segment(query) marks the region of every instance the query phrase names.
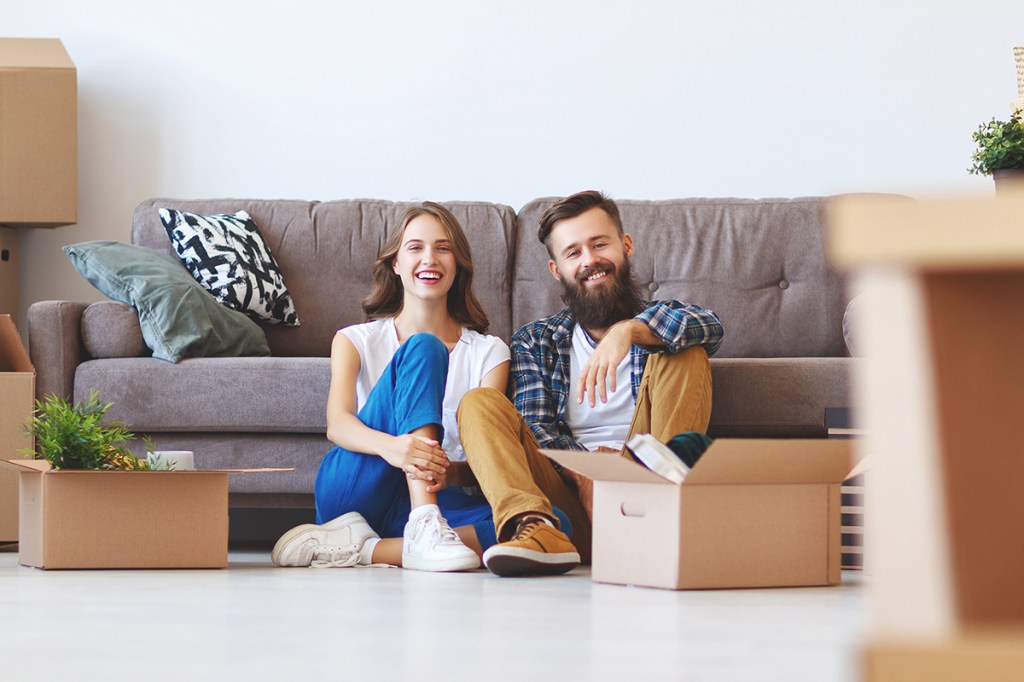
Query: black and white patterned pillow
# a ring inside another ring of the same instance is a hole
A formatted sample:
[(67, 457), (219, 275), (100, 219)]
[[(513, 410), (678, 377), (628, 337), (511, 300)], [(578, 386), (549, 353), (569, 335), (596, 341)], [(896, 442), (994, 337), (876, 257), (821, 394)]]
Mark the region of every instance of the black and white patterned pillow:
[(162, 207), (158, 213), (178, 256), (195, 279), (221, 303), (229, 308), (247, 313), (268, 323), (298, 326), (299, 322), (292, 299), (285, 285), (281, 271), (256, 224), (247, 212), (204, 216)]

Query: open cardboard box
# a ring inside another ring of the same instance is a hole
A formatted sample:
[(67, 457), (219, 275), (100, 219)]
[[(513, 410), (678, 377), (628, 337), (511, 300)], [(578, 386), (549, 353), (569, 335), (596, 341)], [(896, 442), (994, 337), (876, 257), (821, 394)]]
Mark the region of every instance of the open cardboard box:
[(715, 439), (681, 484), (674, 484), (633, 461), (614, 453), (542, 450), (549, 458), (594, 481), (592, 578), (599, 582), (676, 589), (733, 588), (834, 585), (841, 580), (840, 484), (855, 465), (849, 440), (793, 440)]
[(234, 474), (291, 471), (287, 469), (164, 471), (107, 471), (51, 470), (47, 462), (40, 460), (6, 460), (0, 466), (18, 471), (20, 496), (19, 561), (23, 565), (49, 569), (118, 568), (223, 568), (227, 566), (228, 532), (228, 476)]
[[(0, 315), (0, 460), (17, 458), (20, 450), (33, 448), (33, 440), (27, 429), (34, 409), (35, 372), (10, 315)], [(18, 477), (16, 473), (0, 468), (0, 544), (18, 541)]]

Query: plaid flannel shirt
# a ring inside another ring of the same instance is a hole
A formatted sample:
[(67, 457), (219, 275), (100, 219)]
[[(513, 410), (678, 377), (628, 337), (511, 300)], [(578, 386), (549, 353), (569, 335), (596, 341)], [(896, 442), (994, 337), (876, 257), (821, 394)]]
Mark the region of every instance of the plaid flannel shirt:
[[(558, 313), (524, 326), (513, 335), (511, 344), (514, 403), (542, 448), (586, 450), (574, 437), (571, 428), (563, 419), (569, 397), (572, 336), (575, 321), (567, 308)], [(631, 386), (635, 402), (649, 354), (660, 352), (674, 353), (696, 345), (704, 346), (710, 356), (718, 349), (723, 337), (723, 327), (714, 312), (697, 306), (668, 300), (644, 302), (645, 310), (633, 318), (643, 322), (665, 343), (664, 347), (648, 347), (633, 345), (631, 349)]]

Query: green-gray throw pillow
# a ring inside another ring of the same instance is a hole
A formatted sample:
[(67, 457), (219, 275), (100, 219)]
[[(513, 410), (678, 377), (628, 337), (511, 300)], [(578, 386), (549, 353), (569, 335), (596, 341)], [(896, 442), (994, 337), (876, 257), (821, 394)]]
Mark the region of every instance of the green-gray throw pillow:
[(264, 331), (244, 314), (222, 306), (195, 280), (179, 261), (149, 249), (121, 242), (101, 240), (74, 244), (62, 247), (75, 269), (101, 292), (113, 299), (134, 306), (138, 311), (143, 337), (155, 357), (175, 362), (187, 357), (225, 357), (270, 355)]

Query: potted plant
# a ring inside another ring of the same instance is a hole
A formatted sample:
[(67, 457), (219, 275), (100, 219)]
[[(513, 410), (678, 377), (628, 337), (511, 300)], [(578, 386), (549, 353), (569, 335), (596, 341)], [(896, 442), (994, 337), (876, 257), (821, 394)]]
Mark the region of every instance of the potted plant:
[(974, 174), (989, 175), (993, 176), (997, 189), (1008, 179), (1016, 179), (1024, 177), (1024, 122), (1019, 111), (1012, 115), (1008, 121), (1001, 121), (994, 118), (990, 121), (979, 126), (972, 137), (976, 144), (976, 149), (972, 156), (972, 166), (967, 170)]
[(100, 402), (97, 392), (92, 390), (87, 400), (75, 404), (55, 395), (48, 396), (42, 401), (36, 401), (36, 408), (29, 430), (35, 439), (35, 449), (24, 451), (37, 459), (46, 459), (53, 469), (129, 470), (147, 470), (151, 468), (148, 462), (135, 457), (125, 445), (133, 436), (126, 424), (114, 421), (104, 423), (104, 417), (112, 404)]

